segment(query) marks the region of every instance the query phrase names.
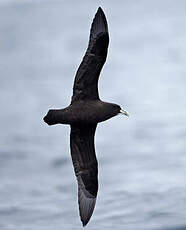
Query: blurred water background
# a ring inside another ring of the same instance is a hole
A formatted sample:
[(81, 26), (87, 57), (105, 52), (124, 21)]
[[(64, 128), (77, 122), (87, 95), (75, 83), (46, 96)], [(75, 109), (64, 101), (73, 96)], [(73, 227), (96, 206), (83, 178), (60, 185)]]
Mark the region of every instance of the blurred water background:
[(72, 87), (75, 73), (87, 47), (90, 25), (98, 6), (102, 6), (108, 19), (110, 34), (110, 44), (108, 58), (101, 75), (99, 83), (100, 96), (103, 100), (118, 103), (131, 114), (129, 118), (118, 116), (98, 126), (96, 134), (96, 149), (99, 162), (99, 193), (95, 211), (87, 229), (94, 230), (186, 230), (186, 68), (186, 1), (160, 0), (153, 1), (145, 0), (119, 0), (115, 1), (97, 0), (66, 1), (58, 0), (45, 1), (9, 0), (0, 0), (0, 167), (0, 230), (73, 230), (82, 229), (78, 214), (76, 181), (71, 163), (69, 143), (69, 126), (59, 126), (49, 127), (41, 120), (49, 108), (62, 108), (69, 104), (72, 93)]

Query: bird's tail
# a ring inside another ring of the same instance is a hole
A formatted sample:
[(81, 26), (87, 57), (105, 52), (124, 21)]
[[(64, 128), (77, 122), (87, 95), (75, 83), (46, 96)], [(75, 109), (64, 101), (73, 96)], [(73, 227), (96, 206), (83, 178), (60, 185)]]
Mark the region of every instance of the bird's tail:
[(48, 125), (54, 125), (60, 123), (59, 120), (58, 110), (49, 110), (47, 114), (43, 119)]

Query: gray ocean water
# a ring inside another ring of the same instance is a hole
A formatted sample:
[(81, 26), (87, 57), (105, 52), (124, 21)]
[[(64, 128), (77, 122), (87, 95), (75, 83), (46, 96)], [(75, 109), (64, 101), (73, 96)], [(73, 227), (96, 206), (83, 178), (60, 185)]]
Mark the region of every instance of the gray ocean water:
[(73, 230), (82, 229), (78, 213), (76, 181), (71, 163), (69, 143), (69, 126), (59, 126), (49, 127), (41, 120), (49, 108), (61, 108), (69, 105), (72, 92), (72, 87), (75, 73), (87, 47), (90, 25), (98, 6), (102, 6), (107, 16), (110, 33), (110, 43), (108, 59), (100, 77), (99, 88), (102, 100), (118, 103), (131, 114), (129, 118), (118, 116), (98, 126), (96, 134), (96, 149), (99, 162), (99, 192), (95, 211), (87, 229), (98, 230), (186, 230), (186, 44), (186, 1), (160, 0), (140, 0), (94, 1), (88, 0), (74, 1), (70, 0), (32, 1), (23, 0), (5, 1), (0, 0), (0, 7), (0, 230)]

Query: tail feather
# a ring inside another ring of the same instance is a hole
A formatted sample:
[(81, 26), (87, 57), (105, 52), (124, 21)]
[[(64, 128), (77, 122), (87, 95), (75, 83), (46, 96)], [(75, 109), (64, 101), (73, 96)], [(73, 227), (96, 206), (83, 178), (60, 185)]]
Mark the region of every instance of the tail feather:
[(57, 110), (49, 110), (47, 114), (43, 119), (48, 125), (54, 125), (58, 123), (58, 119), (56, 118), (58, 118), (57, 114)]

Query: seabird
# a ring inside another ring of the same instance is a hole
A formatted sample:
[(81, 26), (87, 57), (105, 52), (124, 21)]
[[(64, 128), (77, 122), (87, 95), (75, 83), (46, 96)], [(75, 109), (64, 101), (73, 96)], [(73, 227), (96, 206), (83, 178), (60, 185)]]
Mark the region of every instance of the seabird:
[(70, 141), (71, 156), (78, 185), (78, 194), (79, 212), (83, 226), (87, 224), (91, 217), (95, 206), (98, 188), (98, 166), (95, 151), (94, 141), (95, 131), (98, 123), (102, 122), (115, 116), (121, 114), (128, 116), (127, 112), (121, 109), (120, 105), (101, 101), (98, 92), (98, 79), (102, 68), (106, 60), (109, 41), (109, 37), (107, 21), (103, 10), (99, 7), (92, 23), (90, 33), (88, 48), (78, 69), (76, 74), (73, 89), (73, 94), (70, 105), (64, 109), (50, 110), (44, 118), (44, 120), (48, 125), (63, 124), (67, 124), (71, 126)]

